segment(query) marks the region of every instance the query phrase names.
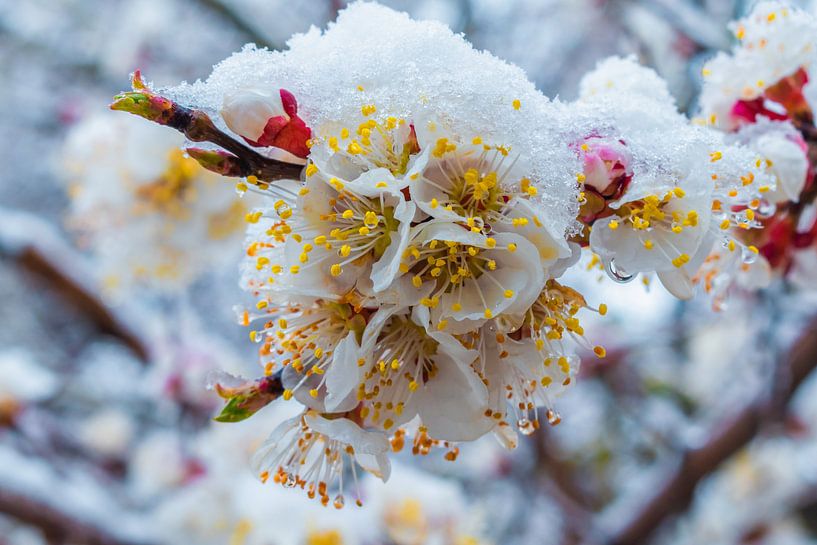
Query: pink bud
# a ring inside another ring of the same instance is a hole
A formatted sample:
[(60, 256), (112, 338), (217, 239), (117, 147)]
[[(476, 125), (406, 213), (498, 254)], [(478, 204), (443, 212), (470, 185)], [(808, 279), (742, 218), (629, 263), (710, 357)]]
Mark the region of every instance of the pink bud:
[(584, 160), (583, 171), (585, 188), (591, 188), (604, 197), (610, 197), (617, 193), (620, 186), (630, 179), (632, 175), (632, 157), (624, 144), (619, 140), (591, 137), (586, 139), (580, 148)]
[(297, 114), (297, 102), (293, 94), (283, 88), (270, 92), (258, 89), (244, 89), (225, 96), (221, 114), (229, 129), (243, 138), (250, 144), (257, 147), (276, 147), (287, 151), (299, 157), (305, 158), (309, 153), (307, 142), (311, 136), (311, 131)]

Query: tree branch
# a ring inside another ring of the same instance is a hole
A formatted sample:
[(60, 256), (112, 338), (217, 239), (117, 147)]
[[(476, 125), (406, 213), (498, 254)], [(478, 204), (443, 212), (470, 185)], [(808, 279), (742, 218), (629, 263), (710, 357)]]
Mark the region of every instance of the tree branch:
[(771, 399), (764, 395), (749, 405), (714, 433), (703, 446), (685, 451), (676, 470), (652, 498), (608, 541), (609, 545), (634, 545), (647, 543), (651, 535), (670, 515), (681, 511), (689, 505), (698, 483), (753, 439), (767, 418), (768, 413), (778, 407), (787, 405), (796, 390), (817, 365), (817, 318), (813, 318), (790, 351), (784, 363), (785, 374), (788, 380), (775, 392), (777, 396)]
[(41, 530), (48, 541), (52, 543), (81, 543), (85, 545), (147, 545), (140, 542), (135, 542), (117, 537), (91, 525), (77, 520), (53, 507), (16, 493), (6, 490), (0, 489), (0, 512), (8, 515), (26, 524), (36, 527)]
[(240, 177), (254, 176), (265, 183), (285, 179), (299, 180), (303, 165), (268, 158), (234, 139), (219, 129), (205, 112), (188, 108), (153, 92), (143, 82), (139, 70), (132, 75), (132, 91), (116, 95), (110, 109), (128, 112), (159, 124), (173, 128), (184, 134), (190, 140), (196, 142), (210, 142), (227, 151), (210, 151), (191, 148), (190, 153), (202, 166), (225, 176)]
[(0, 255), (9, 256), (22, 268), (36, 275), (54, 288), (93, 322), (100, 331), (114, 336), (131, 349), (142, 362), (147, 362), (149, 358), (148, 348), (138, 334), (134, 331), (107, 306), (87, 283), (82, 282), (82, 274), (72, 273), (71, 269), (73, 265), (79, 266), (79, 258), (46, 223), (28, 214), (0, 208)]

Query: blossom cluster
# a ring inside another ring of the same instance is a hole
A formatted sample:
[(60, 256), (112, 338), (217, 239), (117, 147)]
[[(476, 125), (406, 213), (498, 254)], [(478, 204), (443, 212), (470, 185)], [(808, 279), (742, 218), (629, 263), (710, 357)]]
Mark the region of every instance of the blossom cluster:
[[(540, 411), (551, 425), (561, 421), (553, 400), (576, 380), (582, 351), (603, 358), (606, 350), (587, 341), (580, 319), (586, 312), (606, 313), (606, 305), (593, 306), (560, 278), (586, 252), (617, 282), (655, 275), (673, 296), (691, 298), (698, 282), (719, 296), (723, 269), (751, 270), (762, 250), (747, 233), (762, 227), (774, 210), (773, 201), (792, 190), (781, 176), (793, 168), (768, 156), (791, 140), (794, 129), (774, 127), (772, 144), (745, 133), (725, 133), (716, 122), (693, 123), (679, 112), (663, 80), (631, 58), (609, 58), (583, 79), (576, 102), (551, 101), (536, 90), (519, 69), (476, 49), (439, 23), (419, 22), (372, 3), (355, 3), (323, 32), (315, 29), (291, 39), (285, 52), (248, 48), (219, 64), (207, 81), (152, 93), (138, 80), (134, 93), (119, 96), (115, 105), (185, 132), (199, 142), (203, 130), (228, 151), (196, 156), (208, 168), (244, 178), (236, 186), (240, 194), (262, 194), (266, 205), (247, 214), (249, 226), (241, 282), (256, 304), (238, 312), (259, 350), (264, 377), (251, 382), (218, 377), (214, 388), (229, 401), (219, 420), (240, 421), (279, 397), (299, 403), (304, 411), (278, 426), (252, 462), (259, 479), (301, 488), (324, 504), (345, 505), (344, 482), (357, 481), (357, 465), (386, 480), (390, 473), (389, 452), (409, 447), (415, 455), (443, 448), (447, 460), (457, 459), (459, 443), (492, 434), (508, 449), (540, 426)], [(256, 167), (260, 160), (297, 165), (298, 177)], [(225, 143), (223, 130), (240, 137), (252, 153), (241, 152), (238, 140)], [(772, 124), (757, 114), (756, 127)]]
[(737, 42), (730, 53), (722, 52), (708, 62), (702, 70), (703, 86), (700, 102), (701, 121), (724, 131), (729, 141), (738, 143), (755, 151), (761, 156), (764, 169), (775, 180), (775, 187), (766, 192), (760, 229), (749, 232), (737, 232), (734, 236), (759, 248), (761, 257), (758, 266), (736, 269), (720, 254), (712, 254), (706, 266), (707, 288), (719, 294), (735, 282), (751, 286), (766, 281), (771, 272), (786, 274), (813, 262), (817, 251), (817, 222), (813, 210), (814, 191), (814, 147), (817, 137), (814, 127), (813, 109), (817, 97), (812, 79), (817, 53), (817, 20), (810, 14), (778, 2), (764, 2), (757, 5), (747, 17), (730, 25)]

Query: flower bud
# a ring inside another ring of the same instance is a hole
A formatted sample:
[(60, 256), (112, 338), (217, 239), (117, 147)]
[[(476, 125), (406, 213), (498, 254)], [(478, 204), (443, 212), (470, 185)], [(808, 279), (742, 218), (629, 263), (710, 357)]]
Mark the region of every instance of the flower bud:
[(618, 192), (625, 180), (632, 176), (631, 164), (632, 160), (631, 156), (625, 145), (621, 141), (592, 137), (587, 139), (581, 147), (584, 158), (584, 184), (586, 188), (591, 188), (601, 195), (608, 197)]
[(583, 161), (583, 171), (580, 175), (579, 179), (583, 185), (584, 200), (580, 212), (580, 219), (589, 225), (596, 219), (609, 214), (608, 203), (621, 197), (626, 190), (632, 177), (632, 157), (626, 146), (622, 141), (597, 137), (589, 137), (578, 147), (578, 151)]
[(221, 422), (237, 422), (250, 417), (256, 412), (282, 395), (283, 391), (279, 377), (270, 376), (255, 380), (246, 380), (223, 373), (215, 373), (210, 379), (210, 385), (227, 403), (215, 420)]
[(310, 153), (306, 143), (312, 132), (297, 115), (297, 101), (291, 93), (283, 89), (272, 92), (256, 89), (244, 89), (225, 95), (221, 115), (229, 129), (243, 138), (252, 145), (258, 147), (266, 147), (271, 146), (283, 149), (299, 157), (305, 158)]

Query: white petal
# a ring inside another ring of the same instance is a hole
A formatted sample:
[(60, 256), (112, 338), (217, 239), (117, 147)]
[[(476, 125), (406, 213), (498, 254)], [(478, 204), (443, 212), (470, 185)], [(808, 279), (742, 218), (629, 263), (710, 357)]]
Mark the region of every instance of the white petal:
[(355, 458), (356, 462), (367, 471), (380, 479), (384, 482), (388, 481), (391, 471), (390, 460), (387, 453), (373, 454), (361, 453), (355, 452)]
[(377, 431), (368, 431), (363, 429), (355, 423), (345, 418), (326, 419), (313, 411), (310, 411), (303, 417), (309, 428), (330, 438), (353, 447), (356, 452), (375, 455), (387, 452), (389, 448), (389, 442), (385, 434)]
[(373, 284), (372, 288), (376, 293), (384, 290), (390, 286), (399, 272), (399, 268), (403, 254), (408, 245), (412, 218), (414, 217), (415, 207), (413, 203), (401, 200), (394, 210), (394, 219), (400, 222), (398, 230), (392, 232), (390, 244), (382, 256), (372, 267), (371, 279)]
[(280, 116), (286, 116), (278, 89), (269, 92), (258, 89), (245, 89), (225, 95), (221, 111), (221, 115), (229, 129), (233, 132), (254, 141), (261, 137), (270, 118)]
[(335, 412), (340, 404), (351, 394), (353, 394), (360, 381), (360, 375), (362, 368), (357, 364), (360, 356), (359, 347), (355, 338), (355, 332), (349, 332), (347, 336), (339, 342), (333, 351), (331, 364), (326, 372), (325, 381), (327, 392), (325, 400), (326, 410), (330, 412)]
[(484, 416), (484, 412), (487, 406), (488, 393), (484, 384), (469, 365), (458, 362), (445, 355), (441, 354), (435, 358), (438, 368), (437, 374), (415, 393), (419, 414), (431, 437), (442, 440), (457, 441), (468, 441), (477, 439), (492, 429), (496, 423), (491, 419)]

